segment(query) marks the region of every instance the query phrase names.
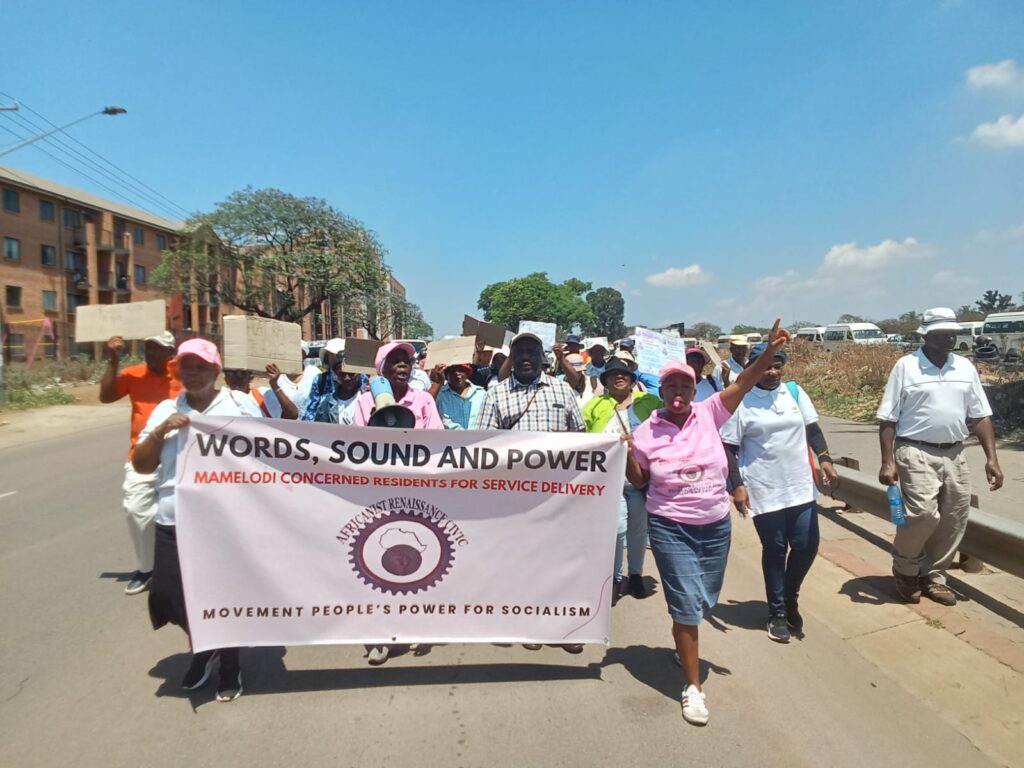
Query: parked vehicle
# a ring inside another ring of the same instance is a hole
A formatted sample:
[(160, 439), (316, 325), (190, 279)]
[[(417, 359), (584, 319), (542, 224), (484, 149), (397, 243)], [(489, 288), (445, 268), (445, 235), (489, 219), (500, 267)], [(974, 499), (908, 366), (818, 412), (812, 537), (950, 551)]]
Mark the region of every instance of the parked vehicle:
[(798, 329), (796, 336), (797, 338), (819, 345), (824, 341), (823, 335), (826, 330), (826, 326), (813, 326)]
[(763, 342), (763, 336), (759, 333), (756, 333), (747, 335), (747, 340), (751, 346), (759, 344)]
[(1008, 312), (1004, 313), (995, 313), (987, 316), (983, 326), (983, 335), (991, 339), (992, 343), (1004, 357), (1012, 351), (1019, 353), (1024, 347), (1024, 312)]
[(957, 349), (960, 351), (966, 351), (976, 346), (978, 338), (982, 335), (984, 324), (982, 321), (972, 321), (959, 323), (961, 329), (957, 335)]
[(823, 335), (823, 348), (827, 351), (835, 351), (849, 344), (857, 344), (866, 345), (886, 343), (886, 336), (877, 325), (872, 323), (861, 322), (857, 323), (838, 323), (827, 326)]
[(394, 342), (399, 343), (408, 343), (412, 345), (416, 351), (418, 359), (418, 368), (424, 368), (425, 364), (425, 359), (427, 344), (424, 340), (418, 339), (395, 339)]

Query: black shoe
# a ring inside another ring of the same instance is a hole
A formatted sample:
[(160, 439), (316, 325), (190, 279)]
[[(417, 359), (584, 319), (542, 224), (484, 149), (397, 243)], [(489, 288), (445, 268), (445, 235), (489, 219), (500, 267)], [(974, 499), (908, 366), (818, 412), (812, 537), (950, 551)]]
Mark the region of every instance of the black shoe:
[(787, 622), (787, 617), (785, 613), (782, 613), (771, 616), (769, 620), (767, 626), (769, 637), (774, 641), (782, 643), (788, 643), (791, 638), (790, 631)]
[(217, 651), (206, 651), (194, 655), (191, 664), (182, 681), (182, 688), (189, 691), (198, 689), (206, 683), (210, 676), (213, 664), (217, 656)]
[(152, 571), (146, 572), (136, 571), (132, 576), (124, 591), (125, 595), (135, 595), (148, 590), (150, 581), (152, 577)]
[(647, 597), (647, 593), (643, 581), (642, 575), (638, 574), (630, 574), (628, 578), (628, 588), (630, 593), (634, 598), (641, 599)]
[(220, 678), (217, 689), (216, 698), (218, 702), (230, 702), (240, 697), (243, 691), (242, 678), (242, 674), (240, 668), (228, 669), (222, 666), (220, 673)]
[(910, 604), (916, 604), (920, 603), (921, 595), (921, 588), (919, 578), (915, 576), (907, 576), (896, 572), (894, 567), (893, 572), (895, 583), (896, 591), (901, 600)]
[(803, 619), (799, 612), (797, 599), (786, 600), (786, 617), (789, 628), (798, 633), (802, 632), (803, 628)]
[(611, 605), (614, 607), (619, 601), (622, 596), (624, 579), (614, 579), (612, 584), (611, 595)]

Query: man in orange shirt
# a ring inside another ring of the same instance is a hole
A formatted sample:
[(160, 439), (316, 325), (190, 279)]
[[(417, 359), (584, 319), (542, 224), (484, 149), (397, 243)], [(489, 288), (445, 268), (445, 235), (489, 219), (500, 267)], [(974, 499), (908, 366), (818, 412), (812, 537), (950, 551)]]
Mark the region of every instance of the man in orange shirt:
[(180, 382), (168, 375), (167, 364), (175, 355), (175, 340), (171, 333), (166, 330), (163, 334), (145, 339), (145, 363), (129, 367), (119, 372), (120, 354), (124, 347), (124, 339), (118, 335), (107, 341), (108, 365), (101, 380), (99, 398), (102, 403), (113, 403), (128, 394), (132, 405), (130, 448), (125, 469), (124, 494), (124, 510), (137, 561), (137, 568), (124, 591), (128, 596), (147, 591), (153, 568), (155, 539), (154, 517), (157, 505), (156, 488), (156, 473), (144, 474), (135, 471), (130, 461), (139, 435), (155, 407), (162, 401), (176, 397), (182, 390)]

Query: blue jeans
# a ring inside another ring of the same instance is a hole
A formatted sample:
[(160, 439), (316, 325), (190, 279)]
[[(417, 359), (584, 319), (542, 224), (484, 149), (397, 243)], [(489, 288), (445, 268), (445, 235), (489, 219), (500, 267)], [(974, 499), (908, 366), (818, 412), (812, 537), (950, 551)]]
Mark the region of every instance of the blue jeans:
[(731, 519), (728, 514), (718, 521), (702, 525), (680, 523), (652, 513), (649, 517), (649, 527), (651, 546), (661, 579), (663, 592), (672, 620), (680, 625), (699, 626), (707, 608), (712, 609), (716, 604), (722, 588), (731, 540)]
[(616, 543), (613, 576), (617, 582), (622, 576), (622, 570), (624, 549), (628, 550), (628, 575), (642, 575), (648, 534), (648, 523), (646, 505), (646, 493), (626, 482), (619, 503), (619, 520)]
[(809, 571), (818, 551), (819, 531), (815, 502), (757, 515), (752, 519), (762, 544), (762, 566), (765, 582), (767, 603), (771, 614), (785, 614), (787, 600), (796, 600), (803, 581)]

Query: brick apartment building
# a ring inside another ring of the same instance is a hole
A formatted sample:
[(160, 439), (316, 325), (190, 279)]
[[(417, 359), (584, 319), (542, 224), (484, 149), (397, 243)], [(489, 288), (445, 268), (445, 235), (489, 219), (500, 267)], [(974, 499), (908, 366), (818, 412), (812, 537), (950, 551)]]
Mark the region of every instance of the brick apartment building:
[[(75, 308), (85, 304), (109, 304), (162, 298), (151, 279), (164, 251), (171, 245), (182, 223), (0, 165), (0, 240), (3, 250), (0, 260), (0, 325), (5, 361), (24, 360), (35, 349), (37, 357), (96, 352), (93, 344), (79, 346), (74, 343)], [(217, 338), (220, 334), (222, 312), (220, 306), (201, 295), (186, 303), (179, 295), (168, 299), (168, 327), (181, 338), (197, 334)]]

